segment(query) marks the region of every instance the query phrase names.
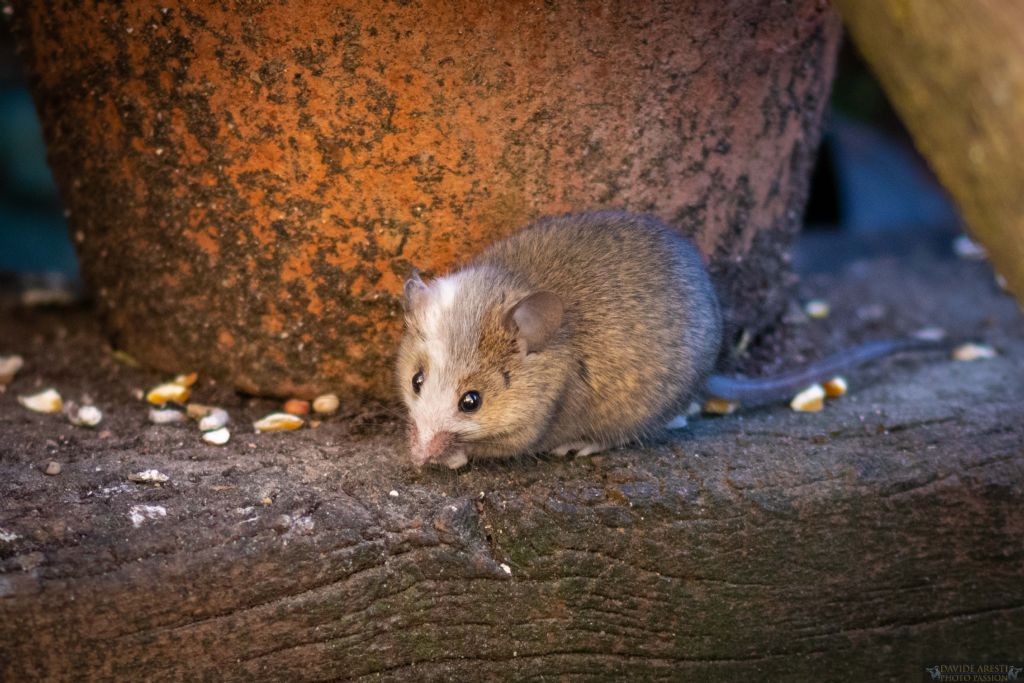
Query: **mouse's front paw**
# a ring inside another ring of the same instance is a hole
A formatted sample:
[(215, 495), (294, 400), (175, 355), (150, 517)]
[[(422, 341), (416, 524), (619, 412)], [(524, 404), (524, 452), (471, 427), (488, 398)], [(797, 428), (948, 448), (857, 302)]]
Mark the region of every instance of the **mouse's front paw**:
[(580, 441), (578, 442), (571, 442), (558, 447), (550, 451), (557, 456), (564, 456), (571, 452), (575, 452), (579, 456), (586, 456), (600, 452), (607, 448), (604, 444)]

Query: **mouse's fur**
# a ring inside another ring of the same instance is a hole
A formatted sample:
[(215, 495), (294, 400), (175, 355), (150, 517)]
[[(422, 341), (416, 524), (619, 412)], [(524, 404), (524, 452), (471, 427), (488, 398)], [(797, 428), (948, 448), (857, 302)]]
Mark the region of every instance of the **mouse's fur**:
[[(721, 320), (716, 297), (697, 249), (654, 218), (611, 211), (545, 218), (506, 239), (493, 244), (465, 268), (425, 285), (416, 275), (406, 285), (406, 333), (398, 354), (398, 381), (410, 414), (411, 448), (415, 464), (435, 462), (457, 467), (472, 457), (502, 457), (528, 452), (579, 450), (587, 452), (623, 444), (657, 431), (686, 408), (711, 371), (721, 345)], [(473, 389), (483, 398), (476, 413), (459, 412), (460, 396)], [(418, 395), (413, 389), (413, 378), (422, 368), (424, 378)]]

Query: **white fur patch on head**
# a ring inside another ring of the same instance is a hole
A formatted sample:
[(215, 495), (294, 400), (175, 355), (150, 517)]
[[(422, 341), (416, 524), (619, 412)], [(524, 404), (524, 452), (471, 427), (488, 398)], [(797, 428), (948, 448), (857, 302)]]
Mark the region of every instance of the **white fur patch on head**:
[(424, 340), (424, 346), (429, 362), (424, 383), (421, 392), (410, 404), (411, 416), (418, 428), (418, 438), (420, 447), (426, 447), (436, 435), (442, 432), (462, 432), (469, 426), (459, 419), (454, 384), (456, 376), (461, 369), (454, 367), (446, 335), (445, 320), (450, 316), (465, 282), (463, 273), (454, 273), (429, 283), (421, 314), (421, 329)]
[(442, 368), (447, 361), (448, 353), (442, 333), (442, 321), (450, 312), (455, 302), (461, 286), (461, 276), (458, 272), (435, 280), (428, 286), (428, 296), (423, 308), (423, 333), (426, 340), (427, 351), (432, 367), (438, 369)]

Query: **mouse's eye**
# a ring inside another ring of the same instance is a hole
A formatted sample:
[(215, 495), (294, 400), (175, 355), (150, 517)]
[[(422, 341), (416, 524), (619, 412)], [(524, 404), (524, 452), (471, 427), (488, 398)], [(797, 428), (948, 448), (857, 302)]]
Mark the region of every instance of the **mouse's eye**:
[(482, 403), (482, 398), (479, 392), (474, 390), (466, 392), (460, 397), (458, 407), (461, 412), (469, 413), (474, 412), (479, 409)]
[(422, 368), (415, 373), (412, 379), (412, 386), (414, 393), (418, 395), (420, 392), (423, 384), (425, 380), (424, 374)]

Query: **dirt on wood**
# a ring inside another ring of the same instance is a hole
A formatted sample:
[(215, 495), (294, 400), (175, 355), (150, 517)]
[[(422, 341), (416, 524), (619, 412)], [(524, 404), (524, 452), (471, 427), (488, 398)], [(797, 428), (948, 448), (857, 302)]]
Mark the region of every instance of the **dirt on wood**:
[[(849, 376), (851, 392), (816, 414), (796, 414), (784, 406), (696, 420), (671, 441), (575, 459), (540, 458), (418, 474), (404, 463), (403, 424), (397, 407), (359, 404), (341, 395), (342, 410), (312, 430), (257, 435), (250, 424), (281, 404), (236, 394), (201, 378), (193, 399), (229, 410), (232, 439), (226, 446), (205, 445), (195, 425), (151, 426), (139, 393), (167, 378), (116, 361), (88, 309), (16, 307), (9, 292), (0, 317), (0, 355), (20, 353), (27, 362), (0, 400), (0, 680), (620, 680), (737, 680), (909, 680), (939, 661), (989, 661), (1019, 657), (1024, 611), (1024, 322), (1014, 302), (998, 289), (986, 264), (921, 257), (855, 264), (840, 276), (816, 276), (800, 284), (801, 299), (825, 298), (833, 311), (824, 321), (803, 318), (796, 302), (789, 326), (754, 342), (738, 366), (747, 371), (774, 371), (855, 342), (936, 326), (985, 341), (1000, 352), (995, 359), (962, 364), (934, 355), (902, 356)], [(68, 400), (96, 402), (105, 418), (95, 429), (72, 426), (63, 416), (30, 413), (15, 398), (52, 385)], [(167, 475), (160, 485), (129, 480), (147, 469)]]

